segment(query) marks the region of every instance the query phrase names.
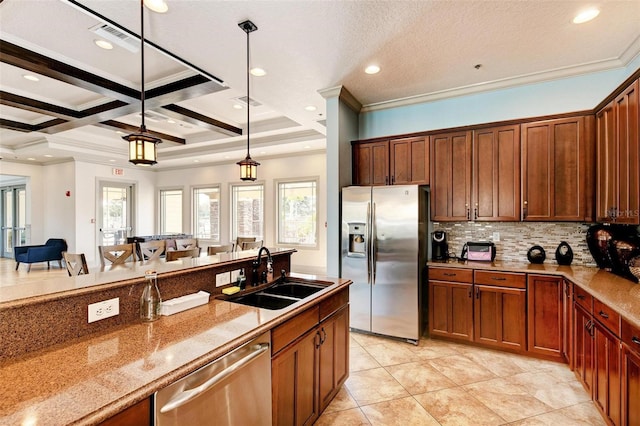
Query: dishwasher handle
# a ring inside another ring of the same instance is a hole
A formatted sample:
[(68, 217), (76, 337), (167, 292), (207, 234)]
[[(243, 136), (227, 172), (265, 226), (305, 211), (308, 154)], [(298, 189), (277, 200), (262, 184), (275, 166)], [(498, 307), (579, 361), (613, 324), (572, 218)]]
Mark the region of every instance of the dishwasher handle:
[(251, 351), (248, 355), (231, 365), (212, 377), (208, 380), (195, 388), (187, 390), (178, 394), (168, 402), (160, 409), (160, 413), (166, 413), (178, 408), (206, 391), (233, 373), (240, 368), (247, 364), (270, 348), (269, 343), (262, 343), (251, 346)]

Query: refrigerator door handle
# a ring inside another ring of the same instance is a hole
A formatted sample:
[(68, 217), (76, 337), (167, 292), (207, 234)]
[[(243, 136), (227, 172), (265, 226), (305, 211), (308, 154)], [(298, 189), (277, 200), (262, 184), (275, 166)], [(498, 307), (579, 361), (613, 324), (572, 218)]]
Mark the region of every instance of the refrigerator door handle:
[(372, 275), (371, 284), (375, 286), (376, 274), (377, 253), (376, 242), (376, 204), (374, 201), (372, 209), (372, 213), (371, 224), (372, 222), (371, 231), (371, 261)]
[(371, 202), (368, 202), (367, 205), (366, 227), (367, 231), (367, 236), (365, 251), (366, 251), (367, 283), (370, 285), (372, 281), (371, 278), (371, 261), (370, 263), (371, 255)]

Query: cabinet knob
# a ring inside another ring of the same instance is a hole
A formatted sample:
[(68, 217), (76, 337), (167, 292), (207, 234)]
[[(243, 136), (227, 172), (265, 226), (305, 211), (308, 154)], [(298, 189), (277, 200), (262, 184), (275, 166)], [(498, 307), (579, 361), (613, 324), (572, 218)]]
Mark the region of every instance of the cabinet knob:
[(610, 318), (609, 317), (609, 315), (602, 311), (601, 312), (600, 310), (599, 315), (602, 317), (606, 319)]
[(635, 336), (633, 336), (631, 340), (634, 343), (640, 345), (640, 338), (639, 338)]

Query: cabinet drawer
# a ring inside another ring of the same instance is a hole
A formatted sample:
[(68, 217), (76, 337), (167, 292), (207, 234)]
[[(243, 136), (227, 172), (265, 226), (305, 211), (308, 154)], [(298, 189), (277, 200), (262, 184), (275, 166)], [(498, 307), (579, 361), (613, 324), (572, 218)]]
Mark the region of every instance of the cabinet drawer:
[(276, 327), (272, 331), (272, 356), (309, 330), (319, 324), (319, 305), (317, 305)]
[(633, 351), (640, 356), (640, 328), (635, 327), (628, 322), (623, 318), (621, 321), (621, 338), (624, 343)]
[(456, 282), (473, 283), (473, 270), (469, 269), (455, 268), (449, 268), (429, 267), (428, 275), (430, 280), (449, 281)]
[(475, 272), (474, 283), (492, 286), (496, 286), (513, 288), (526, 289), (526, 279), (525, 274), (504, 272), (483, 271), (477, 270)]
[(598, 300), (598, 299), (593, 298), (593, 316), (613, 333), (617, 336), (620, 336), (620, 315), (612, 309)]
[(320, 321), (322, 321), (335, 312), (344, 306), (348, 304), (349, 300), (349, 286), (343, 290), (320, 303)]
[(576, 285), (574, 285), (574, 301), (584, 308), (589, 314), (593, 313), (592, 307), (593, 297), (583, 289)]

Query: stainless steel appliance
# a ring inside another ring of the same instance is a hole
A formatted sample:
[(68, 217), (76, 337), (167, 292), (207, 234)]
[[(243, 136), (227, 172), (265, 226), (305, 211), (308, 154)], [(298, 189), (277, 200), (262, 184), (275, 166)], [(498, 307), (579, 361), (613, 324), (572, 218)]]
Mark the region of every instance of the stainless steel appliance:
[(411, 185), (395, 186), (347, 187), (342, 189), (342, 276), (354, 281), (350, 288), (350, 322), (353, 329), (401, 338), (417, 343), (422, 331), (421, 323), (423, 275), (426, 267), (428, 239), (428, 205), (427, 188)]
[(155, 419), (154, 426), (177, 425), (259, 425), (270, 426), (272, 422), (270, 343), (270, 335), (268, 332), (157, 392), (154, 396)]

